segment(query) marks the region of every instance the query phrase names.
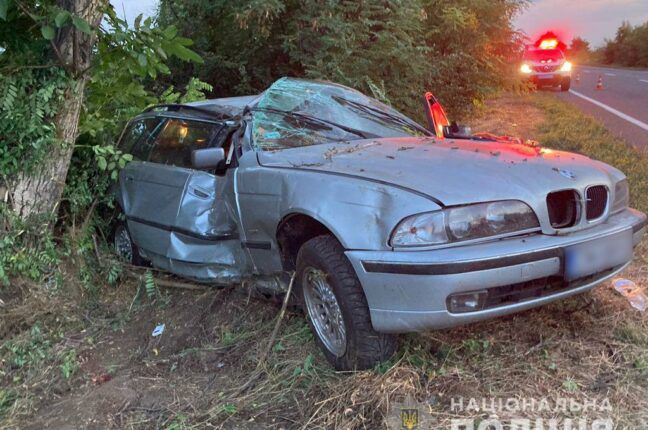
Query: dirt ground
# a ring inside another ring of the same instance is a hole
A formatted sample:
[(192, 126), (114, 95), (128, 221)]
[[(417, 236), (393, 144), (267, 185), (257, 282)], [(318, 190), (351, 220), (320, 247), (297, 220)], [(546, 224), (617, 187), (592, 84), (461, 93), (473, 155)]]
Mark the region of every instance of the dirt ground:
[[(265, 352), (281, 303), (249, 294), (244, 287), (184, 289), (162, 288), (154, 302), (137, 299), (138, 281), (126, 277), (116, 288), (106, 286), (99, 299), (90, 304), (83, 300), (72, 301), (46, 293), (34, 293), (28, 284), (17, 283), (0, 292), (5, 304), (0, 334), (5, 345), (0, 382), (5, 394), (5, 408), (0, 394), (0, 427), (8, 429), (148, 428), (299, 429), (381, 429), (395, 417), (394, 406), (410, 397), (422, 408), (430, 428), (448, 428), (451, 418), (511, 418), (506, 411), (452, 410), (458, 399), (571, 399), (577, 402), (610, 402), (604, 416), (613, 420), (617, 428), (648, 428), (648, 315), (635, 310), (606, 283), (587, 294), (508, 317), (450, 330), (403, 336), (400, 353), (388, 363), (369, 372), (334, 373), (317, 348), (301, 315), (289, 311), (267, 357)], [(489, 102), (473, 125), (473, 131), (495, 132), (533, 138), (544, 114), (525, 97), (505, 96)], [(57, 333), (35, 366), (18, 368), (7, 351), (29, 341), (29, 352), (42, 348), (32, 327), (37, 323), (43, 332)], [(648, 283), (645, 242), (637, 253), (636, 262), (621, 275), (645, 287)], [(600, 416), (599, 411), (551, 411), (533, 412), (528, 418)], [(47, 357), (59, 357), (73, 350), (74, 373), (68, 378), (61, 377), (62, 362)], [(158, 338), (151, 335), (157, 325), (165, 323), (165, 330)]]

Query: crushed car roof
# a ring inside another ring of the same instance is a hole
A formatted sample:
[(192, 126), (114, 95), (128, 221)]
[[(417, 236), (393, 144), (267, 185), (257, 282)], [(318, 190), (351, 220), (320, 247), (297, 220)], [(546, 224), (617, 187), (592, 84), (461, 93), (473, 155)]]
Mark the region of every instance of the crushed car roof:
[(235, 116), (241, 113), (243, 109), (257, 99), (260, 95), (251, 95), (249, 96), (229, 97), (227, 98), (213, 99), (188, 103), (184, 104), (187, 106), (216, 111), (216, 112), (223, 113), (228, 112), (231, 116)]
[(213, 118), (215, 117), (222, 120), (232, 119), (238, 116), (242, 113), (246, 106), (258, 99), (260, 95), (253, 95), (251, 96), (245, 96), (214, 99), (200, 101), (187, 103), (167, 104), (154, 105), (146, 109), (143, 114), (154, 112), (172, 112), (181, 113), (187, 116), (192, 116)]

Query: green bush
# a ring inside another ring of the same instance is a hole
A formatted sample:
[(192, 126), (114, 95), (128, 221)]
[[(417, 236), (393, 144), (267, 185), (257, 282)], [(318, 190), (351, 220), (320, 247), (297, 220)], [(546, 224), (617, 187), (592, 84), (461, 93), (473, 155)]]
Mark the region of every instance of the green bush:
[(35, 281), (40, 280), (46, 275), (54, 273), (56, 267), (59, 261), (59, 255), (51, 233), (47, 227), (47, 222), (38, 223), (34, 218), (28, 225), (22, 222), (6, 208), (0, 205), (0, 216), (4, 221), (4, 225), (0, 227), (0, 285), (8, 284), (11, 277), (18, 276), (23, 276)]
[(387, 0), (322, 2), (318, 0), (246, 0), (234, 2), (227, 0), (161, 0), (158, 19), (162, 25), (174, 23), (181, 34), (194, 40), (194, 48), (206, 62), (198, 67), (171, 61), (171, 82), (184, 81), (194, 75), (214, 86), (216, 96), (259, 93), (280, 76), (289, 76), (331, 80), (351, 86), (385, 101), (413, 116), (420, 118), (422, 93), (427, 90), (433, 91), (453, 114), (460, 114), (472, 105), (480, 103), (486, 95), (511, 81), (512, 72), (509, 62), (521, 48), (520, 37), (512, 28), (511, 19), (526, 4), (526, 0)]
[(41, 161), (55, 143), (55, 131), (51, 121), (58, 109), (68, 81), (60, 68), (39, 69), (19, 66), (26, 59), (14, 58), (4, 68), (0, 68), (0, 118), (0, 170), (0, 182), (20, 172), (28, 172)]

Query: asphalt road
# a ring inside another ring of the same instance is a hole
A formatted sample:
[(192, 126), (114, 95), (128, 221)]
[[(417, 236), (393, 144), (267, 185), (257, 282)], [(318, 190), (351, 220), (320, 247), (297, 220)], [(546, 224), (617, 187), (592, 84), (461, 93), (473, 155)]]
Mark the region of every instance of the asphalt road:
[[(648, 150), (648, 71), (584, 66), (577, 66), (572, 73), (572, 85), (569, 93), (556, 92), (557, 96), (575, 104), (583, 111), (601, 120), (608, 129), (631, 144)], [(603, 90), (597, 90), (596, 86), (599, 75), (603, 82)], [(580, 81), (576, 82), (576, 76), (580, 76)]]

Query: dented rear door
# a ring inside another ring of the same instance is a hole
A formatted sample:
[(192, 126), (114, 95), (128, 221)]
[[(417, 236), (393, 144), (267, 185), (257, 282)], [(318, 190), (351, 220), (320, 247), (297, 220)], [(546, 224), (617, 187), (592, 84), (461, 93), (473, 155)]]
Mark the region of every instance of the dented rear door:
[[(174, 118), (169, 118), (157, 137), (151, 158), (159, 173), (155, 178), (167, 188), (167, 196), (156, 194), (166, 207), (161, 209), (158, 222), (163, 223), (168, 230), (168, 240), (164, 245), (164, 252), (153, 251), (158, 255), (149, 256), (155, 264), (182, 276), (203, 280), (228, 282), (239, 278), (244, 262), (238, 233), (236, 211), (232, 209), (231, 198), (233, 194), (232, 175), (229, 170), (219, 169), (219, 174), (215, 171), (194, 170), (191, 166), (191, 151), (202, 148), (222, 146), (226, 141), (227, 129), (216, 122)], [(147, 196), (151, 200), (157, 197)]]
[(177, 211), (177, 205), (174, 199), (178, 199), (181, 194), (186, 178), (181, 172), (177, 172), (167, 166), (148, 162), (156, 136), (164, 124), (164, 120), (157, 117), (151, 117), (134, 121), (129, 125), (120, 144), (120, 149), (131, 154), (134, 159), (120, 173), (120, 194), (122, 207), (134, 242), (146, 253), (153, 253), (164, 254), (168, 248), (169, 238), (169, 227), (175, 219)]

